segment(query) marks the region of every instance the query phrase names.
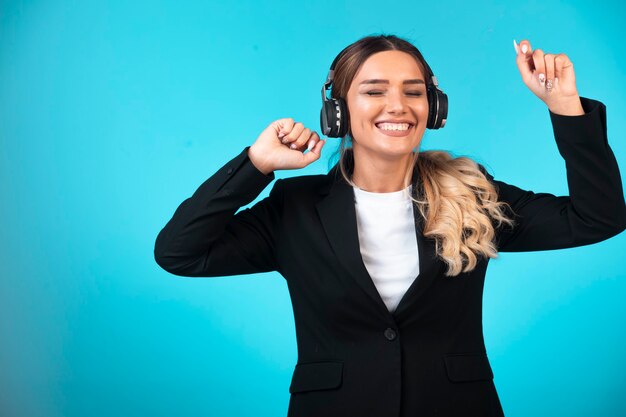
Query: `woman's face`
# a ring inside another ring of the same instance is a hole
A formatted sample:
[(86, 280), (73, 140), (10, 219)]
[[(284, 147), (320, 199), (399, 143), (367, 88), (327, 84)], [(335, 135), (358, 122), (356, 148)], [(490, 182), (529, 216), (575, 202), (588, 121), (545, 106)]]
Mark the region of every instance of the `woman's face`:
[(365, 61), (353, 79), (347, 94), (347, 104), (350, 117), (350, 124), (355, 154), (370, 153), (374, 156), (391, 159), (411, 154), (414, 148), (418, 148), (425, 130), (428, 116), (428, 103), (424, 76), (415, 58), (408, 53), (392, 50), (373, 54)]

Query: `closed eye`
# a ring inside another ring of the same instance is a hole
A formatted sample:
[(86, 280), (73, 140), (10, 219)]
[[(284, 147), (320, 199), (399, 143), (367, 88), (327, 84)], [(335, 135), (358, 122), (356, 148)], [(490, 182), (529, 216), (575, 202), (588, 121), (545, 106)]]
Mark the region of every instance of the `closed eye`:
[[(382, 92), (378, 91), (369, 91), (365, 93), (370, 96), (378, 96), (382, 94)], [(415, 97), (421, 96), (424, 94), (420, 92), (408, 92), (405, 94), (412, 96), (417, 96)]]

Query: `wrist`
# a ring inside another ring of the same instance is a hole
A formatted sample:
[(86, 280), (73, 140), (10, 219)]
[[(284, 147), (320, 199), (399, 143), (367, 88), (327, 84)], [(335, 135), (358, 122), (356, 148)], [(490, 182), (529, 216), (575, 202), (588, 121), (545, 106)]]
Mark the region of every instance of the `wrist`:
[(269, 175), (273, 170), (273, 169), (265, 165), (257, 156), (255, 152), (255, 148), (254, 150), (252, 145), (247, 151), (248, 157), (253, 165), (255, 166), (255, 168), (265, 175)]
[(571, 116), (575, 116), (584, 115), (585, 113), (579, 96), (575, 96), (567, 99), (552, 103), (548, 106), (550, 111), (556, 115)]

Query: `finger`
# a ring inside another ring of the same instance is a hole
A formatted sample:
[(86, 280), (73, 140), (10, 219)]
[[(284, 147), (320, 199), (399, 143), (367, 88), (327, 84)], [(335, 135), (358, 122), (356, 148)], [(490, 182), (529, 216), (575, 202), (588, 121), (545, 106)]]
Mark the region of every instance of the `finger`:
[(292, 142), (298, 138), (304, 129), (304, 125), (300, 122), (298, 122), (293, 125), (293, 127), (289, 133), (282, 138), (282, 142), (283, 144), (287, 144)]
[(305, 127), (297, 139), (292, 143), (290, 147), (293, 149), (299, 149), (303, 147), (308, 141), (310, 139), (311, 133), (311, 129)]
[(532, 59), (530, 43), (528, 41), (522, 40), (519, 45), (519, 52), (517, 56), (516, 61), (517, 65), (523, 80), (527, 82), (531, 82), (533, 75), (534, 65)]
[(554, 59), (555, 55), (553, 54), (545, 54), (544, 56), (545, 70), (546, 81), (549, 80), (553, 81), (555, 77), (555, 64)]
[(290, 132), (293, 128), (294, 124), (294, 119), (292, 118), (282, 118), (284, 119), (280, 119), (275, 122), (278, 128), (278, 138), (280, 139)]
[(537, 81), (541, 87), (545, 87), (545, 82), (546, 68), (544, 58), (544, 52), (540, 49), (536, 49), (532, 54), (532, 56), (535, 68), (534, 76)]

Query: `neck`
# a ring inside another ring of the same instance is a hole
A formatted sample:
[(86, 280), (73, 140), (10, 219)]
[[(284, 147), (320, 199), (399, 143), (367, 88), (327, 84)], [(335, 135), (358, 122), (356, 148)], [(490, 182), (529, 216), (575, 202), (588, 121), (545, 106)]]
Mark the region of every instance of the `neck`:
[(412, 163), (414, 155), (413, 153), (397, 158), (388, 159), (379, 157), (373, 157), (366, 153), (361, 153), (353, 148), (354, 156), (354, 167), (352, 180), (358, 188), (370, 192), (386, 193), (391, 192), (400, 191), (406, 188), (410, 184), (405, 184), (405, 175), (407, 170)]

